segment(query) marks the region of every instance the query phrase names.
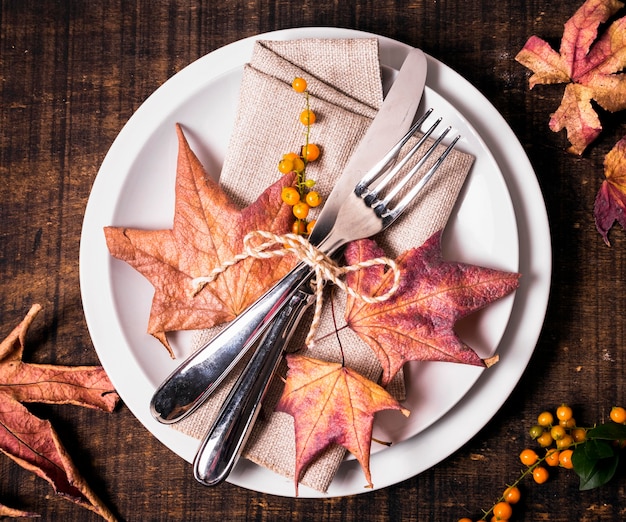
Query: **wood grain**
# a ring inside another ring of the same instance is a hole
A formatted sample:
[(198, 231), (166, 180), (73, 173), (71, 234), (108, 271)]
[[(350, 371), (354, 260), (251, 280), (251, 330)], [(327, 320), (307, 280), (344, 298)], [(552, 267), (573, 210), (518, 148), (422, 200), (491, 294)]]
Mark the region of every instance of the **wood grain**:
[[(614, 229), (609, 249), (595, 230), (592, 212), (594, 198), (603, 178), (602, 157), (624, 133), (624, 115), (606, 115), (603, 136), (581, 157), (568, 156), (564, 134), (553, 134), (546, 125), (562, 94), (562, 86), (527, 88), (527, 71), (513, 60), (528, 37), (536, 33), (558, 47), (564, 22), (581, 3), (563, 0), (441, 1), (410, 0), (316, 1), (259, 0), (199, 1), (69, 1), (1, 0), (0, 7), (0, 327), (6, 335), (35, 301), (44, 306), (29, 337), (26, 357), (31, 361), (65, 364), (98, 364), (81, 309), (78, 256), (82, 219), (90, 189), (107, 150), (129, 117), (160, 84), (204, 54), (243, 37), (277, 29), (305, 26), (337, 26), (373, 32), (417, 46), (460, 72), (496, 106), (516, 133), (535, 168), (546, 202), (553, 235), (554, 272), (551, 299), (543, 331), (530, 366), (504, 407), (477, 436), (439, 465), (401, 484), (357, 496), (316, 500), (273, 497), (226, 484), (212, 490), (195, 483), (189, 466), (153, 438), (123, 405), (112, 416), (71, 407), (32, 406), (33, 412), (52, 420), (88, 481), (123, 520), (310, 520), (334, 522), (456, 520), (463, 516), (479, 517), (481, 507), (488, 507), (521, 469), (516, 456), (528, 442), (526, 432), (540, 410), (568, 401), (583, 424), (605, 419), (613, 403), (626, 404), (624, 337), (626, 302), (625, 231)], [(517, 520), (610, 521), (626, 519), (624, 466), (613, 483), (598, 490), (579, 493), (574, 474), (556, 470), (554, 478), (542, 486), (525, 483)], [(0, 503), (41, 513), (43, 520), (98, 520), (92, 514), (54, 496), (48, 486), (4, 457), (0, 459)]]

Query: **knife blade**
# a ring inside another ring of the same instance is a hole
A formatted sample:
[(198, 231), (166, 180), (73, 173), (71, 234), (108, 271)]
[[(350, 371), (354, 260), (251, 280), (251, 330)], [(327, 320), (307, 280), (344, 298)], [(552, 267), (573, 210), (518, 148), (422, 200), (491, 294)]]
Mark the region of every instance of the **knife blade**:
[(420, 49), (412, 49), (407, 55), (399, 72), (375, 118), (350, 157), (342, 173), (324, 204), (309, 239), (312, 244), (320, 246), (335, 222), (338, 211), (347, 196), (370, 169), (377, 168), (387, 153), (409, 129), (413, 121), (424, 91), (427, 72), (426, 56)]
[[(274, 319), (303, 284), (310, 279), (310, 268), (301, 262), (214, 338), (182, 362), (161, 384), (154, 392), (150, 405), (151, 413), (157, 421), (167, 424), (178, 422), (192, 412), (206, 400), (245, 354), (260, 338)], [(335, 221), (342, 201), (371, 167), (380, 163), (390, 149), (410, 128), (421, 99), (425, 85), (427, 69), (426, 57), (420, 49), (410, 49), (399, 72), (380, 109), (350, 158), (321, 211), (309, 241), (331, 255), (337, 246), (323, 244)]]

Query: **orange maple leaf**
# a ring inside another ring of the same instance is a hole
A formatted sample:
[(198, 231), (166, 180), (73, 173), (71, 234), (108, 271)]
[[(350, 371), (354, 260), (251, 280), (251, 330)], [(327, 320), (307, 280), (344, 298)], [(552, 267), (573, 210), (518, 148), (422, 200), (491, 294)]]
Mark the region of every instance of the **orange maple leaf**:
[(582, 154), (586, 147), (597, 138), (602, 129), (599, 117), (591, 103), (593, 99), (605, 110), (614, 112), (626, 109), (626, 76), (619, 74), (626, 65), (626, 17), (615, 20), (596, 42), (599, 25), (608, 21), (624, 4), (617, 0), (587, 0), (566, 23), (559, 52), (552, 49), (548, 43), (536, 36), (531, 36), (515, 59), (535, 73), (528, 79), (531, 90), (536, 84), (567, 83), (561, 104), (550, 120), (550, 129), (557, 132), (565, 128), (571, 145), (569, 151), (576, 154)]
[(37, 518), (40, 516), (38, 513), (30, 512), (13, 508), (0, 504), (0, 516), (4, 517), (21, 518)]
[(605, 157), (604, 164), (604, 170), (605, 178), (597, 194), (594, 206), (594, 213), (596, 228), (603, 238), (606, 244), (610, 246), (608, 234), (616, 220), (622, 227), (626, 228), (626, 137), (623, 137)]
[(209, 276), (213, 269), (242, 252), (244, 236), (250, 231), (261, 230), (282, 234), (289, 232), (293, 221), (292, 209), (282, 203), (281, 188), (293, 184), (294, 173), (282, 176), (277, 182), (264, 191), (254, 203), (241, 211), (215, 182), (208, 178), (200, 162), (189, 146), (181, 128), (177, 125), (179, 148), (177, 168), (175, 210), (172, 230), (142, 230), (119, 227), (106, 227), (105, 232), (108, 248), (112, 255), (127, 262), (146, 277), (155, 289), (147, 331), (161, 341), (173, 358), (173, 353), (165, 334), (170, 331), (208, 328), (233, 319), (251, 304), (295, 264), (292, 256), (264, 260), (249, 258), (241, 261), (207, 285), (195, 297), (191, 292), (193, 278)]
[(332, 444), (338, 444), (346, 448), (357, 458), (364, 472), (368, 485), (372, 487), (371, 475), (369, 465), (374, 413), (383, 410), (398, 410), (408, 417), (409, 411), (404, 408), (386, 391), (380, 386), (341, 364), (328, 362), (299, 355), (290, 354), (286, 356), (289, 369), (283, 393), (275, 409), (294, 416), (296, 446), (295, 485), (297, 496), (299, 479), (308, 465), (328, 447)]
[(115, 520), (114, 516), (98, 498), (79, 473), (49, 421), (41, 420), (29, 412), (21, 403), (28, 402), (63, 404), (74, 404), (103, 410), (109, 412), (113, 410), (119, 398), (102, 367), (72, 367), (23, 363), (22, 358), (25, 338), (29, 327), (42, 307), (34, 305), (23, 320), (0, 345), (0, 450), (24, 468), (49, 482), (57, 494), (97, 513), (107, 520)]
[[(460, 263), (444, 261), (441, 255), (441, 231), (432, 236), (421, 246), (405, 252), (395, 259), (401, 274), (399, 288), (388, 300), (373, 304), (348, 296), (346, 307), (346, 322), (374, 351), (383, 368), (382, 384), (387, 385), (405, 362), (412, 360), (453, 362), (484, 366), (484, 361), (453, 332), (456, 321), (517, 289), (520, 274), (507, 272)], [(345, 281), (359, 294), (371, 296), (382, 295), (392, 287), (394, 274), (380, 265), (349, 274)], [(347, 264), (353, 264), (383, 256), (383, 252), (372, 239), (350, 243), (345, 252)]]

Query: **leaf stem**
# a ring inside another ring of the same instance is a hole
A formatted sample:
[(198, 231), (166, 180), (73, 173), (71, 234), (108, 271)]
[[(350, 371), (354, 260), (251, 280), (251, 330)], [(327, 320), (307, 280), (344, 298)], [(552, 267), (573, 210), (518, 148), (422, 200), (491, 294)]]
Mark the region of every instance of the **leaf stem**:
[(330, 301), (331, 305), (331, 313), (333, 322), (334, 330), (335, 335), (340, 349), (341, 357), (342, 361), (341, 362), (342, 366), (345, 366), (345, 356), (338, 329), (336, 319), (333, 295), (335, 291), (335, 288), (331, 288), (331, 297)]

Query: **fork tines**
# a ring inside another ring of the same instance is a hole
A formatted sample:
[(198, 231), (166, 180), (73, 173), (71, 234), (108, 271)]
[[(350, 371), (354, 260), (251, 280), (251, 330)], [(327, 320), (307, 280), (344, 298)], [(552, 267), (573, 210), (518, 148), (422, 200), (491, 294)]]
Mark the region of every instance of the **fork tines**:
[[(394, 186), (390, 187), (391, 182), (406, 166), (427, 141), (441, 122), (443, 118), (438, 118), (422, 135), (396, 165), (396, 162), (402, 149), (421, 127), (434, 110), (430, 108), (409, 130), (405, 135), (386, 155), (377, 165), (373, 167), (355, 188), (355, 194), (363, 199), (366, 204), (374, 210), (386, 227), (398, 218), (407, 206), (418, 194), (430, 180), (459, 140), (461, 136), (456, 136), (434, 162), (422, 177), (400, 200), (394, 207), (390, 208), (391, 202), (404, 190), (407, 185), (426, 163), (449, 132), (452, 127), (445, 128), (438, 137), (428, 144), (428, 148)], [(382, 200), (381, 195), (389, 186), (390, 188)]]

